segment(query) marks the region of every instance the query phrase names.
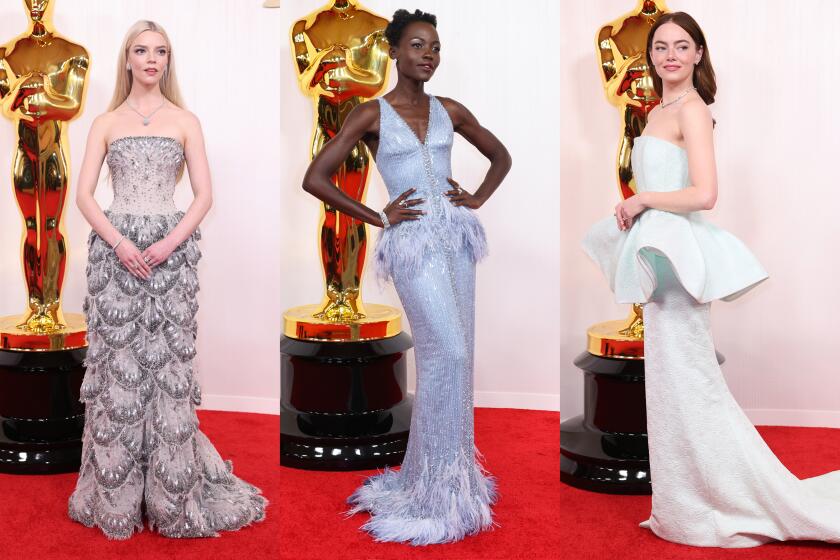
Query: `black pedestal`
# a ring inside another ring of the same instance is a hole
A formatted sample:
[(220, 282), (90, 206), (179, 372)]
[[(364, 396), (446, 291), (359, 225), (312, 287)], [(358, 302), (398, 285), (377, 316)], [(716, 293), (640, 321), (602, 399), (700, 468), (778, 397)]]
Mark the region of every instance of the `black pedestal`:
[[(616, 494), (647, 494), (651, 493), (646, 426), (644, 372), (644, 361), (637, 359), (607, 358), (584, 352), (573, 362), (584, 372), (584, 414), (561, 423), (561, 481), (576, 487), (592, 491)], [(723, 363), (724, 357), (718, 352), (718, 362)]]
[(81, 439), (84, 423), (84, 405), (79, 402), (80, 388), (85, 370), (83, 363), (87, 348), (69, 350), (30, 352), (0, 350), (0, 472), (20, 474), (42, 474), (71, 472), (79, 470), (81, 454)]
[(283, 336), (281, 340), (281, 418), (280, 463), (284, 466), (313, 470), (357, 470), (381, 468), (400, 464), (405, 453), (411, 416), (411, 401), (406, 392), (406, 351), (412, 347), (411, 337), (404, 332), (389, 338), (359, 342), (318, 342), (298, 340)]

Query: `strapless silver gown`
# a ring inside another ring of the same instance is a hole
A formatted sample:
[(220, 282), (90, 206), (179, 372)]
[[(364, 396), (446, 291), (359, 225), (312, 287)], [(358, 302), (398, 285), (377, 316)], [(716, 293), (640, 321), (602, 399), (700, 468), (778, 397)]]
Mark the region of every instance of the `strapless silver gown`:
[[(81, 468), (76, 488), (69, 500), (69, 517), (87, 526), (100, 528), (109, 538), (125, 539), (143, 528), (143, 510), (151, 526), (167, 537), (213, 537), (223, 530), (235, 530), (264, 518), (266, 501), (255, 488), (233, 475), (231, 463), (223, 460), (199, 427), (194, 407), (200, 403), (200, 390), (191, 365), (195, 352), (198, 277), (195, 269), (200, 257), (198, 231), (178, 247), (165, 262), (154, 268), (150, 280), (138, 280), (122, 266), (111, 247), (94, 232), (90, 234), (87, 273), (88, 294), (85, 303), (89, 345), (81, 393), (86, 409)], [(166, 236), (184, 215), (174, 207), (173, 196), (177, 174), (185, 161), (182, 146), (172, 138), (124, 137), (110, 144), (107, 156), (115, 197), (106, 214), (114, 226), (141, 250)]]
[[(602, 267), (620, 303), (645, 302), (645, 361), (647, 424), (653, 496), (650, 518), (641, 524), (666, 540), (696, 546), (737, 548), (784, 540), (813, 540), (840, 542), (840, 470), (800, 481), (774, 455), (731, 394), (716, 359), (710, 324), (710, 301), (734, 299), (766, 279), (768, 275), (745, 246), (731, 234), (704, 221), (699, 213), (679, 214), (650, 209), (642, 213), (629, 231), (619, 231), (612, 216), (595, 225), (584, 240), (585, 251)], [(682, 148), (655, 137), (643, 136), (637, 139), (631, 161), (640, 191), (676, 191), (690, 184), (687, 153)]]
[(389, 470), (368, 479), (349, 499), (353, 512), (368, 511), (372, 516), (363, 527), (379, 541), (404, 541), (417, 545), (455, 541), (493, 526), (491, 505), (497, 499), (494, 478), (487, 476), (476, 457), (473, 433), (473, 367), (475, 264), (486, 252), (485, 234), (472, 209), (453, 206), (444, 193), (452, 188), (445, 179), (451, 176), (451, 152), (454, 130), (446, 110), (435, 97), (430, 97), (429, 126), (423, 143), (385, 100), (380, 98), (380, 137), (376, 162), (392, 200), (411, 187), (418, 189), (414, 197), (426, 199), (419, 207), (427, 212), (420, 220), (402, 222), (382, 231), (374, 256), (381, 276), (392, 278), (411, 327), (415, 345), (417, 383), (407, 451), (400, 470)]

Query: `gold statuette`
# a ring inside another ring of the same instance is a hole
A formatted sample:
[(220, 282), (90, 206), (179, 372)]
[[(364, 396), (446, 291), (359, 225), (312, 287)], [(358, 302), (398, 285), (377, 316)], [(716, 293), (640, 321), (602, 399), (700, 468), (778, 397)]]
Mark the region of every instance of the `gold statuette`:
[(639, 0), (634, 10), (603, 26), (598, 33), (596, 45), (600, 63), (602, 82), (608, 101), (620, 110), (623, 125), (617, 157), (617, 174), (621, 196), (625, 199), (637, 193), (631, 165), (631, 154), (635, 138), (641, 134), (646, 124), (648, 114), (660, 100), (654, 90), (645, 56), (647, 35), (654, 22), (667, 10), (663, 0)]
[(67, 257), (62, 220), (62, 215), (67, 195), (69, 167), (66, 156), (65, 122), (71, 120), (81, 111), (89, 56), (84, 48), (65, 39), (54, 32), (50, 18), (52, 7), (49, 0), (23, 0), (31, 22), (28, 31), (0, 48), (0, 101), (4, 115), (13, 121), (18, 136), (12, 175), (16, 200), (23, 217), (22, 262), (28, 297), (28, 311), (20, 318), (0, 318), (0, 348), (26, 350), (56, 350), (85, 346), (85, 327), (82, 315), (62, 313), (60, 298)]
[[(639, 0), (634, 10), (603, 26), (599, 31), (596, 40), (596, 47), (600, 63), (602, 82), (608, 101), (619, 109), (622, 119), (622, 131), (617, 155), (616, 168), (620, 196), (625, 199), (637, 193), (631, 162), (631, 155), (635, 139), (640, 135), (646, 126), (648, 114), (660, 101), (654, 89), (646, 59), (646, 44), (649, 31), (655, 22), (667, 9), (663, 0)], [(641, 304), (634, 304), (628, 318), (594, 324), (587, 332), (588, 350), (591, 354), (608, 357), (636, 359), (643, 359), (644, 324)]]
[[(298, 21), (292, 27), (291, 38), (300, 89), (313, 100), (315, 118), (311, 146), (312, 157), (318, 154), (324, 144), (337, 134), (351, 110), (367, 100), (381, 93), (386, 85), (389, 65), (388, 46), (384, 36), (387, 20), (361, 7), (356, 0), (335, 0)], [(361, 281), (367, 246), (366, 224), (324, 203), (321, 212), (319, 247), (325, 279), (325, 293), (321, 304), (303, 306), (288, 310), (284, 316), (284, 331), (287, 336), (313, 340), (358, 340), (393, 336), (400, 331), (398, 310), (382, 305), (363, 305), (360, 298)], [(336, 187), (355, 200), (364, 202), (370, 163), (370, 152), (360, 140), (332, 178)]]

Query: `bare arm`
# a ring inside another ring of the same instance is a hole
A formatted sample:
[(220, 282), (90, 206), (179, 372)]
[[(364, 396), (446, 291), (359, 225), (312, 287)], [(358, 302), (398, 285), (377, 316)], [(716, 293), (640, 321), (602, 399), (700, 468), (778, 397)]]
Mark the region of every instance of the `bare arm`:
[(456, 190), (448, 192), (453, 203), (457, 205), (463, 205), (473, 208), (478, 208), (486, 202), (499, 186), (511, 168), (512, 159), (507, 149), (498, 138), (480, 124), (476, 117), (463, 105), (453, 100), (446, 98), (440, 98), (453, 123), (454, 130), (460, 134), (490, 161), (490, 166), (481, 184), (472, 195), (464, 191), (458, 192), (457, 183), (450, 179), (450, 183), (456, 186)]
[(76, 200), (78, 208), (96, 233), (111, 247), (116, 247), (115, 252), (121, 263), (133, 274), (139, 278), (148, 278), (151, 274), (151, 269), (143, 260), (139, 251), (129, 239), (124, 239), (121, 233), (113, 226), (96, 201), (93, 196), (97, 185), (102, 165), (107, 152), (106, 137), (108, 127), (106, 115), (101, 115), (95, 119), (90, 129), (78, 182)]
[(143, 251), (143, 257), (148, 259), (150, 265), (155, 266), (166, 260), (174, 250), (194, 233), (212, 205), (212, 188), (210, 170), (207, 158), (203, 134), (199, 120), (192, 113), (187, 113), (183, 118), (185, 159), (189, 175), (191, 188), (194, 196), (193, 200), (182, 218), (163, 240), (156, 242)]
[(636, 216), (648, 208), (677, 213), (686, 213), (714, 208), (718, 192), (713, 140), (713, 122), (709, 109), (701, 100), (697, 99), (686, 103), (680, 110), (678, 117), (678, 125), (685, 141), (688, 158), (689, 174), (693, 184), (677, 191), (667, 192), (642, 192), (626, 199), (616, 206), (616, 217), (620, 230), (628, 229)]
[(107, 243), (113, 247), (122, 237), (119, 231), (111, 224), (94, 197), (101, 170), (107, 151), (106, 140), (107, 118), (104, 114), (94, 119), (89, 132), (84, 157), (82, 163), (77, 185), (76, 202), (80, 211), (95, 232)]
[[(366, 223), (380, 227), (384, 227), (379, 213), (347, 195), (333, 184), (331, 177), (359, 141), (368, 133), (378, 133), (378, 125), (379, 111), (376, 102), (368, 102), (354, 108), (348, 116), (338, 134), (328, 142), (324, 146), (311, 163), (304, 177), (302, 185), (303, 189), (335, 209)], [(404, 220), (417, 219), (422, 212), (409, 207), (421, 203), (421, 199), (407, 199), (414, 189), (409, 189), (390, 203), (384, 210), (391, 225)], [(405, 207), (398, 205), (404, 200)]]
[(640, 193), (644, 206), (670, 212), (681, 213), (712, 209), (716, 202), (718, 190), (713, 139), (713, 122), (709, 108), (698, 98), (687, 103), (682, 107), (678, 116), (679, 127), (684, 139), (688, 155), (689, 175), (693, 184), (679, 191), (667, 192), (648, 192)]

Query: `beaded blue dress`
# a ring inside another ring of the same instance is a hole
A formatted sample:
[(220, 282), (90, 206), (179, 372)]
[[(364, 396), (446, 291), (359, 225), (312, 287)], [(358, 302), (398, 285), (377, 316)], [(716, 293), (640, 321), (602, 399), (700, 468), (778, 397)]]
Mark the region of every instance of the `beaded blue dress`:
[(448, 113), (439, 100), (430, 95), (429, 119), (425, 140), (421, 140), (385, 99), (379, 98), (380, 130), (376, 162), (392, 200), (411, 187), (417, 189), (413, 197), (426, 199), (418, 208), (426, 212), (418, 221), (403, 221), (382, 231), (374, 255), (380, 277), (392, 279), (409, 322), (414, 340), (417, 384), (406, 455), (399, 471), (389, 470), (370, 478), (348, 500), (352, 513), (367, 511), (372, 515), (363, 528), (379, 541), (407, 542), (418, 545), (455, 541), (493, 526), (491, 506), (496, 500), (495, 480), (482, 469), (474, 442), (473, 399), (474, 302), (475, 264), (486, 252), (484, 231), (473, 211), (463, 206), (455, 207), (444, 193), (452, 188), (446, 180), (451, 176), (451, 150), (454, 132)]
[[(192, 362), (195, 352), (199, 248), (197, 231), (153, 271), (149, 280), (140, 280), (128, 272), (109, 245), (94, 232), (90, 233), (87, 272), (88, 293), (85, 303), (89, 345), (81, 397), (86, 406), (81, 469), (75, 490), (69, 500), (69, 517), (87, 526), (100, 528), (110, 539), (126, 539), (143, 528), (143, 510), (151, 526), (167, 537), (213, 537), (223, 530), (234, 530), (263, 519), (266, 502), (259, 490), (233, 475), (231, 462), (223, 461), (206, 436), (199, 429), (194, 407), (200, 403), (200, 387), (195, 379)], [(171, 137), (131, 136), (112, 141), (107, 152), (115, 199), (106, 214), (113, 225), (141, 251), (165, 237), (184, 215), (174, 207), (173, 195), (178, 174), (185, 161), (182, 145)]]

